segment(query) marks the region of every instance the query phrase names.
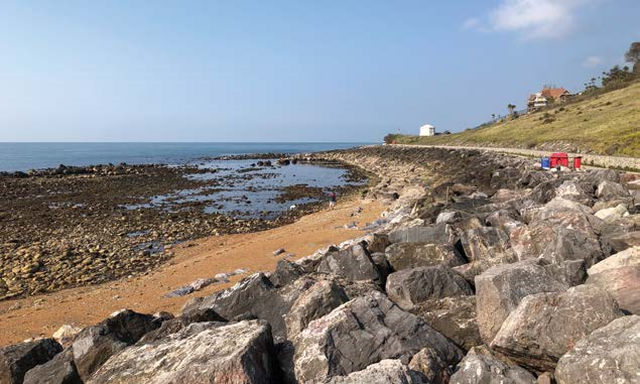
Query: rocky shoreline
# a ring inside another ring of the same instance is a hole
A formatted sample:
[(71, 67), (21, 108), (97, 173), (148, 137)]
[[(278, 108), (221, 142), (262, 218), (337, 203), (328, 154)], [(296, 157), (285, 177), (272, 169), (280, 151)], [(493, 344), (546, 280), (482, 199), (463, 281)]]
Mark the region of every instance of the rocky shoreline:
[[(188, 201), (179, 201), (180, 196), (166, 198), (159, 207), (150, 204), (158, 196), (167, 196), (176, 191), (193, 191), (202, 195), (226, 188), (219, 181), (200, 177), (217, 174), (220, 170), (195, 166), (183, 166), (110, 164), (104, 165), (75, 167), (62, 165), (57, 168), (0, 174), (0, 221), (3, 229), (0, 233), (0, 300), (57, 291), (66, 288), (96, 284), (146, 273), (171, 260), (174, 246), (183, 242), (212, 235), (255, 232), (290, 223), (302, 216), (320, 209), (323, 205), (322, 190), (305, 185), (297, 185), (281, 188), (282, 196), (277, 196), (279, 204), (304, 199), (311, 202), (296, 205), (296, 209), (265, 218), (205, 212), (207, 202), (194, 198)], [(255, 173), (239, 169), (229, 177), (229, 183), (243, 183), (255, 177)], [(251, 169), (275, 171), (286, 165), (278, 165), (275, 157), (273, 164), (260, 161)], [(349, 167), (349, 180), (362, 180), (367, 177), (355, 167)], [(361, 187), (346, 185), (338, 189), (341, 195), (347, 195), (356, 191)], [(325, 166), (341, 166), (334, 162)], [(258, 156), (262, 159), (273, 155)]]
[(366, 197), (384, 200), (390, 208), (380, 219), (368, 225), (369, 235), (318, 251), (295, 262), (282, 257), (275, 271), (252, 274), (227, 290), (188, 302), (179, 314), (140, 314), (130, 310), (119, 311), (97, 325), (78, 330), (63, 328), (53, 338), (34, 340), (0, 349), (0, 376), (8, 383), (396, 383), (546, 383), (573, 384), (638, 383), (640, 360), (640, 244), (638, 195), (635, 177), (609, 170), (555, 173), (539, 170), (531, 160), (486, 151), (380, 146), (315, 154), (313, 158), (351, 163), (378, 175), (380, 181), (366, 191)]

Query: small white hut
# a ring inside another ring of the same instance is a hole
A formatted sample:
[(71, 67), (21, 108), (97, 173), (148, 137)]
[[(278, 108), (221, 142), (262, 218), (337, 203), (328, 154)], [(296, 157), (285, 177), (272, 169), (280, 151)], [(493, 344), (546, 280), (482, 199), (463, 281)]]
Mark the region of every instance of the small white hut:
[(419, 136), (434, 136), (435, 134), (435, 127), (431, 125), (427, 124), (424, 125), (420, 127)]

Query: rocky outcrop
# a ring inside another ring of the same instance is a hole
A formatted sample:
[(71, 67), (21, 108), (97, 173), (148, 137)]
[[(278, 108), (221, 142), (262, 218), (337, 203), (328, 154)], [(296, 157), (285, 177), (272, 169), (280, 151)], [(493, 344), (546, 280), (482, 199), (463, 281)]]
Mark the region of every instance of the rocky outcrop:
[(43, 364), (37, 366), (27, 372), (24, 378), (24, 384), (82, 384), (83, 382), (78, 374), (73, 358), (73, 353), (72, 349), (66, 349), (66, 350), (58, 354), (51, 360)]
[(481, 345), (482, 343), (476, 319), (476, 297), (472, 295), (466, 296), (448, 297), (440, 299), (430, 299), (422, 302), (414, 306), (411, 312), (422, 318), (427, 324), (454, 342), (464, 350), (468, 350), (475, 346)]
[(607, 325), (596, 330), (575, 344), (573, 348), (560, 358), (555, 373), (555, 377), (558, 384), (599, 384), (622, 383), (640, 383), (638, 372), (640, 365), (640, 316), (627, 316), (612, 321)]
[(389, 246), (385, 251), (387, 259), (393, 270), (398, 271), (409, 268), (433, 266), (444, 265), (442, 266), (452, 267), (464, 264), (468, 261), (451, 245), (447, 244), (415, 243), (397, 243)]
[(392, 300), (400, 307), (406, 310), (412, 309), (414, 305), (428, 299), (440, 299), (446, 297), (451, 297), (469, 295), (473, 295), (473, 290), (464, 278), (449, 268), (445, 267), (421, 267), (419, 268), (408, 269), (393, 273), (387, 278), (386, 291), (388, 296)]
[(124, 310), (114, 314), (109, 318), (94, 326), (86, 328), (77, 335), (72, 345), (74, 361), (79, 376), (85, 381), (103, 364), (114, 354), (135, 343), (145, 334), (161, 326), (161, 320), (151, 315), (140, 314), (130, 310)]
[(40, 340), (26, 342), (6, 347), (0, 349), (0, 383), (5, 384), (18, 384), (22, 383), (25, 375), (29, 370), (52, 359), (57, 354), (62, 351), (62, 347), (53, 339), (42, 339)]
[(491, 343), (491, 347), (505, 354), (521, 365), (540, 372), (553, 370), (559, 358), (574, 346), (580, 340), (596, 329), (623, 315), (614, 299), (605, 291), (597, 287), (586, 285), (581, 285), (562, 292), (541, 293), (526, 296), (508, 317)]
[(384, 278), (375, 264), (372, 259), (364, 244), (358, 244), (344, 250), (333, 252), (326, 254), (317, 267), (317, 271), (342, 277), (355, 281), (360, 280), (373, 280), (381, 283)]
[(194, 384), (225, 383), (273, 383), (276, 376), (273, 344), (268, 324), (255, 320), (220, 326), (219, 324), (197, 323), (154, 343), (131, 347), (108, 360), (86, 384), (131, 384), (190, 383)]
[(400, 309), (382, 294), (377, 292), (373, 292), (368, 295), (354, 299), (335, 309), (330, 313), (310, 323), (293, 341), (295, 348), (295, 372), (297, 380), (301, 382), (320, 381), (336, 376), (343, 376), (363, 369), (372, 364), (384, 359), (399, 359), (406, 362), (423, 347), (430, 347), (450, 364), (455, 364), (462, 356), (462, 352), (452, 343), (417, 317)]
[(634, 247), (614, 255), (592, 266), (588, 271), (589, 276), (587, 280), (587, 284), (592, 284), (604, 289), (612, 295), (619, 305), (622, 310), (634, 314), (640, 314), (640, 247)]
[(433, 226), (417, 226), (406, 228), (402, 228), (389, 232), (389, 239), (391, 243), (419, 243), (442, 244), (450, 244), (453, 238), (451, 233), (447, 229), (446, 223)]
[(480, 334), (485, 343), (489, 344), (500, 329), (504, 320), (508, 317), (511, 312), (516, 309), (521, 300), (528, 295), (543, 292), (564, 291), (569, 286), (555, 278), (545, 267), (545, 262), (534, 260), (530, 260), (521, 262), (493, 267), (475, 278), (477, 313), (477, 318)]
[(506, 362), (498, 358), (489, 350), (485, 347), (476, 347), (471, 350), (459, 364), (456, 373), (451, 377), (450, 384), (536, 384), (536, 378), (526, 370), (511, 362)]
[(339, 376), (331, 379), (327, 384), (358, 384), (362, 383), (377, 384), (423, 384), (422, 378), (420, 378), (405, 365), (398, 360), (393, 360), (387, 359), (371, 365), (363, 370), (352, 373), (347, 376)]

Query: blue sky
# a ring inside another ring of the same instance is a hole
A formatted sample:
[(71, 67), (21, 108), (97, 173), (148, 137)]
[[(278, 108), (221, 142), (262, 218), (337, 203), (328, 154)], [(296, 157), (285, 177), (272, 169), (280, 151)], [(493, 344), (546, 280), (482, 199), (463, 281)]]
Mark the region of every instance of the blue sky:
[(0, 1), (0, 141), (377, 141), (387, 132), (415, 132), (424, 122), (436, 125), (439, 130), (458, 131), (485, 121), (494, 113), (504, 113), (509, 102), (523, 108), (527, 95), (545, 84), (558, 84), (577, 92), (587, 79), (618, 63), (631, 42), (640, 40), (640, 0), (355, 1), (28, 1)]

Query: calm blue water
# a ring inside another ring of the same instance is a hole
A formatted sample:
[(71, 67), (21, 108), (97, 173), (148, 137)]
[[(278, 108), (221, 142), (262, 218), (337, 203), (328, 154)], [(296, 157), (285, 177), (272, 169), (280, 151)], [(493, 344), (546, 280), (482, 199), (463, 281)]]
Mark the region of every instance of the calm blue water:
[(87, 165), (113, 163), (143, 164), (153, 163), (182, 164), (202, 157), (254, 153), (265, 153), (269, 152), (284, 153), (299, 153), (348, 148), (367, 143), (0, 143), (0, 171), (25, 171), (32, 169), (56, 167), (60, 164), (71, 165)]

